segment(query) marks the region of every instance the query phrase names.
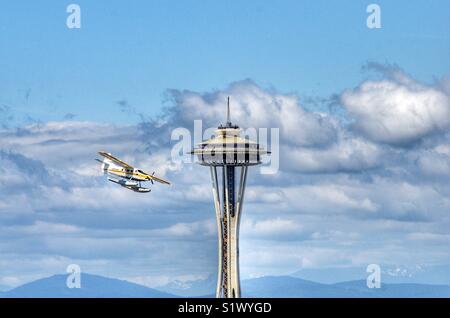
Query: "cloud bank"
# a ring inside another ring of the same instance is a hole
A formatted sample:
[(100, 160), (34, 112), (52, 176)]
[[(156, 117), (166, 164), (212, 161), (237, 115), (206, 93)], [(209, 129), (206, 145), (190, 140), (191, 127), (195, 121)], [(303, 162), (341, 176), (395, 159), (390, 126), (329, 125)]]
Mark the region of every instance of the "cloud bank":
[[(171, 162), (171, 131), (179, 126), (192, 130), (194, 120), (203, 119), (203, 127), (214, 127), (225, 120), (226, 97), (230, 95), (232, 103), (232, 121), (243, 127), (280, 128), (280, 171), (275, 175), (260, 175), (257, 169), (251, 170), (242, 222), (241, 257), (242, 275), (246, 277), (268, 274), (285, 274), (304, 268), (343, 266), (364, 266), (370, 263), (389, 264), (447, 264), (450, 260), (443, 244), (450, 236), (448, 177), (450, 173), (449, 91), (446, 79), (432, 85), (420, 83), (398, 68), (385, 67), (379, 79), (367, 79), (355, 88), (343, 91), (339, 96), (340, 106), (346, 111), (345, 118), (331, 113), (307, 110), (296, 95), (263, 88), (250, 80), (235, 82), (225, 89), (205, 93), (173, 90), (167, 92), (168, 107), (160, 117), (151, 119), (140, 115), (141, 123), (128, 126), (69, 120), (33, 124), (15, 128), (1, 127), (0, 132), (0, 269), (3, 283), (14, 284), (63, 271), (68, 264), (77, 263), (87, 272), (126, 278), (152, 285), (182, 277), (206, 277), (216, 271), (216, 234), (208, 170), (197, 165)], [(174, 182), (171, 187), (155, 186), (151, 195), (141, 195), (125, 190), (106, 181), (94, 159), (98, 150), (107, 150), (145, 170), (154, 171)], [(125, 100), (118, 105), (126, 112), (130, 108)]]

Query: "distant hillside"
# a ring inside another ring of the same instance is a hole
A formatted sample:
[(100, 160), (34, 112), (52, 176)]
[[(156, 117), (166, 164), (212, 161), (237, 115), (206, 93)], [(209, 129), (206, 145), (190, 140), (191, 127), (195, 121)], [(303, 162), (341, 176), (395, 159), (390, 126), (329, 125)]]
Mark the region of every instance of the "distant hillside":
[(288, 276), (290, 276), (320, 283), (327, 284), (334, 284), (334, 283), (350, 281), (363, 279), (363, 278), (367, 277), (367, 273), (365, 272), (365, 268), (361, 267), (350, 267), (346, 268), (310, 268), (302, 269), (293, 273)]
[(81, 274), (81, 289), (69, 289), (66, 285), (67, 275), (56, 275), (31, 282), (6, 292), (0, 293), (0, 297), (5, 298), (28, 298), (32, 297), (47, 298), (100, 298), (109, 298), (107, 297), (118, 298), (130, 297), (139, 298), (163, 298), (178, 297), (173, 295), (150, 288), (140, 285), (121, 280), (103, 277), (95, 275), (85, 274)]
[(259, 278), (242, 281), (242, 297), (261, 297), (280, 298), (284, 297), (293, 298), (330, 297), (358, 297), (359, 293), (356, 291), (342, 289), (337, 286), (322, 284), (288, 276), (268, 276)]
[(369, 289), (366, 284), (365, 280), (345, 282), (330, 285), (317, 283), (301, 279), (288, 276), (272, 277), (271, 276), (243, 281), (242, 292), (244, 297), (301, 297), (310, 298), (314, 297), (335, 298), (341, 297), (360, 298), (408, 298), (413, 297), (422, 298), (437, 297), (446, 298), (450, 297), (450, 286), (444, 285), (404, 284), (382, 284), (380, 289)]
[(9, 286), (3, 285), (0, 284), (0, 296), (1, 294), (1, 293), (11, 289)]
[[(125, 281), (87, 274), (81, 274), (81, 289), (70, 289), (66, 287), (66, 281), (67, 275), (57, 275), (35, 281), (21, 286), (6, 292), (0, 292), (0, 297), (15, 298), (39, 297), (44, 298), (54, 297), (59, 298), (103, 298), (107, 297), (116, 298), (130, 297), (135, 298), (197, 297), (214, 297), (215, 289), (215, 277), (208, 277), (207, 279), (188, 282), (175, 281), (165, 286), (161, 286), (161, 291)], [(261, 297), (274, 298), (286, 297), (291, 298), (312, 298), (316, 297), (331, 298), (343, 297), (348, 298), (359, 298), (363, 297), (374, 298), (416, 297), (420, 298), (433, 297), (441, 297), (450, 298), (450, 285), (402, 284), (383, 284), (380, 289), (368, 289), (365, 280), (358, 280), (332, 284), (324, 284), (289, 276), (267, 276), (242, 281), (242, 297), (257, 298)]]
[[(358, 280), (332, 284), (324, 284), (289, 276), (266, 276), (258, 278), (245, 280), (242, 281), (242, 296), (252, 298), (262, 297), (275, 298), (285, 297), (292, 298), (312, 298), (316, 297), (335, 298), (339, 297), (354, 298), (368, 297), (369, 298), (384, 297), (388, 298), (403, 297), (450, 297), (450, 286), (444, 285), (410, 284), (382, 284), (382, 288), (378, 289), (369, 289), (366, 285), (366, 280)], [(205, 297), (205, 295), (213, 296), (215, 292), (215, 279), (211, 277), (207, 279), (180, 283), (171, 283), (165, 286), (158, 288), (172, 294), (189, 297)]]
[(366, 297), (378, 297), (393, 298), (397, 297), (412, 298), (450, 298), (450, 286), (446, 285), (433, 285), (409, 283), (395, 284), (381, 284), (381, 288), (377, 289), (371, 289), (367, 288), (365, 280), (347, 282), (339, 283), (332, 285), (341, 289), (357, 291)]
[[(383, 265), (381, 267), (382, 281), (388, 284), (402, 284), (406, 283), (440, 285), (450, 285), (450, 265), (420, 266), (395, 266)], [(298, 278), (326, 284), (332, 284), (342, 282), (360, 280), (364, 280), (367, 276), (366, 268), (359, 266), (360, 267), (330, 268), (320, 268), (302, 269), (294, 273), (289, 275)]]

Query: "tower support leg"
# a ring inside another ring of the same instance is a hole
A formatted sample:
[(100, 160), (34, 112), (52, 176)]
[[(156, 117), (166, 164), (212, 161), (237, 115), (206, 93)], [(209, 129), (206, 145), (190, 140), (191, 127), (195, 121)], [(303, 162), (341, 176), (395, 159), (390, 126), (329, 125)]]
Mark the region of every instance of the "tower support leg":
[[(235, 183), (235, 166), (224, 166), (222, 172), (222, 189), (219, 186), (219, 180), (217, 171), (217, 167), (210, 167), (211, 173), (213, 194), (215, 206), (218, 235), (219, 262), (218, 267), (218, 279), (216, 293), (216, 298), (239, 298), (241, 295), (239, 273), (239, 227), (247, 175), (248, 167), (244, 166), (241, 167), (238, 192), (236, 198)], [(220, 197), (220, 189), (222, 192), (222, 200)]]
[(217, 170), (216, 166), (210, 166), (212, 182), (213, 196), (214, 200), (216, 216), (217, 227), (218, 233), (218, 250), (219, 254), (218, 271), (218, 278), (216, 292), (216, 298), (222, 298), (223, 296), (222, 291), (223, 293), (223, 261), (222, 263), (223, 255), (222, 251), (223, 241), (223, 221), (220, 204), (219, 187), (218, 183)]

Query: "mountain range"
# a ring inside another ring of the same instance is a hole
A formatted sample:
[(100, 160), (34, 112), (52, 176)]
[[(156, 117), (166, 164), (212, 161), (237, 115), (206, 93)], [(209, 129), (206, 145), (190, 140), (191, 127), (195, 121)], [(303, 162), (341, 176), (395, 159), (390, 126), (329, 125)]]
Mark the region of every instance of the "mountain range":
[[(428, 266), (421, 265), (407, 266), (394, 266), (381, 266), (381, 274), (382, 282), (390, 284), (402, 284), (404, 283), (442, 285), (450, 285), (450, 265)], [(350, 267), (334, 268), (319, 268), (303, 269), (295, 272), (289, 275), (295, 277), (326, 284), (331, 284), (348, 281), (361, 280), (366, 278), (368, 274), (363, 267)]]
[(8, 291), (0, 293), (0, 298), (91, 298), (122, 298), (126, 297), (141, 298), (168, 298), (177, 296), (160, 291), (141, 285), (122, 280), (82, 273), (81, 278), (81, 288), (68, 288), (66, 284), (67, 275), (55, 275), (50, 277), (37, 280), (23, 285)]
[(406, 284), (382, 284), (380, 289), (375, 288), (371, 289), (367, 287), (365, 280), (360, 280), (344, 282), (333, 284), (323, 284), (292, 277), (290, 276), (284, 276), (270, 277), (268, 276), (254, 279), (242, 281), (242, 297), (267, 297), (271, 298), (284, 297), (307, 298), (316, 297), (335, 298), (339, 297), (350, 298), (394, 298), (398, 297), (411, 298), (426, 298), (431, 297), (446, 298), (450, 297), (450, 286), (446, 285)]
[[(68, 289), (66, 285), (67, 275), (56, 275), (31, 282), (5, 292), (0, 292), (0, 298), (27, 298), (31, 297), (46, 298), (52, 297), (57, 298), (104, 298), (108, 297), (115, 298), (131, 297), (136, 298), (161, 298), (184, 297), (214, 297), (215, 287), (215, 277), (211, 276), (205, 279), (188, 282), (175, 281), (155, 289), (122, 280), (83, 273), (81, 277), (81, 288)], [(358, 298), (363, 297), (372, 298), (383, 297), (387, 298), (404, 297), (416, 297), (420, 298), (435, 297), (450, 297), (450, 285), (437, 285), (413, 283), (383, 283), (380, 289), (368, 289), (365, 280), (357, 280), (328, 284), (311, 281), (291, 276), (266, 276), (242, 281), (242, 297), (257, 298), (261, 297), (274, 298), (281, 297), (294, 298), (298, 297), (302, 298), (321, 297), (330, 298), (343, 297)]]

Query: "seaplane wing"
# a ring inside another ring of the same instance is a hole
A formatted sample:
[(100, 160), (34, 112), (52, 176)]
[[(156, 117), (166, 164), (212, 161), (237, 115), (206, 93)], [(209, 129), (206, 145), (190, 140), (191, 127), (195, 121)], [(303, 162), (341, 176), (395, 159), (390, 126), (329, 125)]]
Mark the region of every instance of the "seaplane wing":
[(161, 178), (155, 176), (153, 172), (153, 174), (150, 174), (141, 170), (138, 169), (137, 172), (141, 174), (145, 175), (146, 178), (153, 183), (153, 181), (155, 181), (164, 184), (170, 185), (170, 182)]
[(103, 151), (100, 151), (99, 154), (100, 155), (110, 160), (116, 164), (123, 167), (127, 169), (134, 169), (132, 166), (125, 162), (117, 158), (111, 154)]

